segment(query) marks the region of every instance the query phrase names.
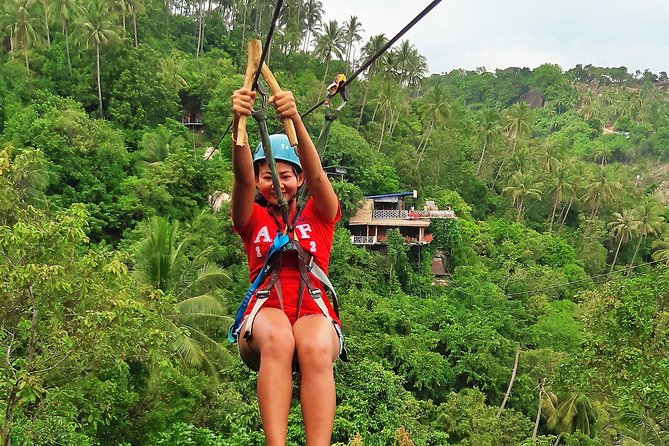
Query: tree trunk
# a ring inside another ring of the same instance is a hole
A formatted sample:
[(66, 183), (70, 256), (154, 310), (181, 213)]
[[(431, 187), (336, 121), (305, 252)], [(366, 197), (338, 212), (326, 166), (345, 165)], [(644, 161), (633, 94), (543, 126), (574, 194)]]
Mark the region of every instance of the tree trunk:
[(308, 49), (310, 41), (311, 30), (307, 28), (307, 32), (305, 38), (305, 42), (303, 47), (303, 51), (307, 53)]
[(50, 33), (48, 15), (48, 0), (44, 0), (44, 5), (43, 3), (44, 9), (44, 13), (45, 27), (47, 44), (47, 48), (50, 48)]
[(171, 14), (172, 4), (171, 0), (167, 2), (167, 6), (166, 23), (166, 36), (169, 41), (170, 34), (169, 30), (170, 20), (169, 21)]
[(480, 171), (484, 157), (486, 149), (487, 143), (487, 137), (484, 141), (484, 143), (481, 156), (477, 167), (476, 176), (478, 177), (480, 173)]
[(635, 250), (632, 261), (630, 263), (629, 268), (633, 268), (635, 260), (639, 250), (641, 243), (645, 240), (646, 236), (647, 235), (642, 235), (642, 237), (640, 237), (639, 241), (635, 249)]
[(509, 384), (506, 393), (502, 402), (495, 416), (499, 418), (507, 402), (511, 392), (515, 379), (519, 360), (520, 350), (520, 346), (518, 346), (516, 350), (513, 369)]
[(559, 196), (556, 192), (556, 194), (552, 211), (551, 218), (549, 226), (549, 232), (552, 232), (553, 222), (554, 224), (555, 215), (557, 207), (559, 200)]
[(326, 91), (327, 86), (326, 81), (329, 69), (330, 58), (329, 55), (326, 59), (326, 64), (324, 76), (322, 81), (323, 85), (321, 92), (320, 94), (319, 92), (318, 98), (321, 99), (321, 94)]
[(379, 144), (377, 148), (378, 151), (380, 151), (383, 141), (384, 137), (384, 133), (387, 117), (387, 112), (385, 112), (384, 115), (384, 119), (383, 119), (381, 132)]
[(262, 7), (260, 0), (256, 0), (256, 5), (255, 10), (256, 14), (255, 16), (254, 31), (257, 36), (258, 36), (261, 23)]
[(98, 93), (99, 105), (100, 112), (102, 117), (104, 117), (102, 99), (101, 91), (100, 64), (100, 48), (99, 44), (96, 44), (96, 73)]
[(244, 11), (243, 15), (242, 34), (241, 44), (240, 46), (243, 50), (245, 43), (245, 36), (247, 12), (247, 8), (248, 0), (244, 0)]
[(199, 4), (200, 8), (199, 7), (198, 29), (196, 47), (196, 58), (200, 57), (199, 56), (200, 49), (202, 36), (202, 28), (203, 14), (204, 4), (203, 0), (201, 0)]
[(623, 237), (621, 236), (615, 253), (609, 273), (610, 274), (612, 273), (616, 263), (620, 248), (622, 244)]
[(361, 107), (357, 125), (356, 130), (359, 129), (364, 111), (371, 82), (371, 77), (367, 79), (367, 84), (363, 98), (362, 105)]
[(570, 200), (563, 217), (559, 229), (558, 227), (558, 231), (561, 231), (562, 227), (563, 227), (569, 212), (573, 203), (573, 196)]
[(28, 50), (27, 45), (28, 44), (24, 45), (24, 56), (26, 67), (28, 73), (29, 75), (30, 69), (29, 65)]
[(18, 396), (18, 389), (16, 385), (12, 385), (9, 390), (6, 403), (6, 407), (2, 430), (0, 439), (2, 440), (2, 446), (11, 446), (11, 431), (13, 422), (14, 410), (18, 401), (17, 394)]
[(69, 31), (67, 25), (67, 21), (63, 21), (63, 30), (65, 37), (66, 50), (66, 54), (68, 66), (68, 71), (71, 76), (72, 74), (72, 70), (71, 57), (69, 47)]
[(421, 144), (419, 144), (419, 157), (416, 166), (416, 170), (417, 170), (421, 162), (427, 146), (431, 132), (433, 128), (434, 121), (431, 120), (429, 124), (428, 129), (422, 143), (422, 147), (421, 149)]
[(542, 397), (544, 392), (546, 378), (543, 378), (540, 384), (539, 385), (539, 400), (537, 414), (535, 419), (535, 423), (533, 433), (531, 438), (536, 439), (537, 434), (540, 421)]
[(379, 106), (378, 103), (377, 103), (374, 110), (371, 121), (372, 123), (375, 122), (375, 118), (378, 111)]
[(136, 18), (137, 12), (133, 5), (132, 13), (133, 23), (134, 42), (134, 46), (136, 47), (138, 46), (137, 27), (137, 23)]
[(396, 116), (391, 116), (391, 123), (389, 135), (392, 138), (395, 129), (399, 122), (400, 114), (401, 116), (400, 110), (398, 110)]

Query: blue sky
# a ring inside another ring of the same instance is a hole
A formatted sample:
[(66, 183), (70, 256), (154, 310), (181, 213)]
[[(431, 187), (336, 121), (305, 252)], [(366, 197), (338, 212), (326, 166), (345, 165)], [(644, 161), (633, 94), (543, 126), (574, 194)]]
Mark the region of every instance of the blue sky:
[[(556, 63), (566, 70), (579, 63), (611, 67), (626, 66), (630, 72), (649, 69), (655, 73), (662, 71), (669, 72), (669, 0), (471, 0), (443, 0), (431, 13), (405, 35), (426, 58), (431, 73), (447, 72), (457, 68), (474, 69), (482, 66), (489, 70), (514, 66), (534, 68), (543, 63)], [(425, 7), (430, 4), (431, 0), (322, 0), (326, 20), (338, 19), (340, 24), (355, 14), (364, 27), (364, 40), (374, 34), (384, 33), (390, 39)]]

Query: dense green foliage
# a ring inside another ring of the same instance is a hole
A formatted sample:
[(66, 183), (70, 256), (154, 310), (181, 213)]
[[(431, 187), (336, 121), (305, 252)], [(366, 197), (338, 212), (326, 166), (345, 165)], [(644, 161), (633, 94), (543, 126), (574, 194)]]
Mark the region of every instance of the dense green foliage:
[[(560, 66), (451, 72), (427, 77), (426, 60), (405, 40), (380, 58), (351, 88), (351, 101), (331, 130), (323, 165), (348, 167), (346, 179), (334, 183), (345, 217), (336, 232), (329, 274), (340, 292), (350, 363), (336, 363), (338, 402), (333, 439), (337, 445), (412, 446), (669, 444), (669, 272), (669, 232), (666, 228), (669, 162), (669, 81), (666, 74), (579, 65), (564, 72)], [(0, 436), (3, 445), (151, 445), (244, 446), (264, 444), (253, 375), (238, 362), (224, 335), (249, 281), (244, 252), (231, 227), (228, 204), (215, 199), (231, 191), (230, 137), (219, 140), (230, 120), (229, 95), (242, 84), (246, 39), (262, 36), (272, 12), (272, 2), (208, 2), (145, 0), (10, 0), (0, 3), (0, 289)], [(387, 41), (383, 34), (361, 42), (362, 25), (355, 16), (342, 25), (327, 20), (319, 1), (287, 0), (268, 60), (282, 86), (294, 92), (302, 110), (321, 98), (334, 73), (351, 70), (355, 53), (368, 57)], [(432, 221), (430, 246), (411, 250), (397, 231), (390, 231), (383, 255), (354, 246), (345, 224), (364, 195), (418, 189), (417, 208), (427, 200), (456, 211), (457, 219)], [(289, 445), (305, 445), (298, 400), (294, 400), (289, 422)], [(441, 255), (450, 275), (447, 286), (433, 283), (429, 266), (433, 255)], [(305, 119), (315, 138), (323, 121), (322, 109)], [(257, 142), (254, 123), (248, 123), (252, 142)], [(270, 129), (280, 124), (270, 115)]]

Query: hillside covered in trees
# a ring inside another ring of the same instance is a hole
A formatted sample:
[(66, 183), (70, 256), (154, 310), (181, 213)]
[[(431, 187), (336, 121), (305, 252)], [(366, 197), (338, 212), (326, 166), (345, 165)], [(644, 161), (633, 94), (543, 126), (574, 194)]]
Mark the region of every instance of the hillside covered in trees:
[[(347, 167), (346, 180), (334, 182), (345, 217), (336, 232), (329, 273), (340, 294), (344, 332), (351, 362), (335, 364), (338, 403), (333, 439), (339, 446), (669, 445), (669, 207), (669, 81), (667, 74), (588, 66), (461, 70), (429, 75), (427, 60), (406, 40), (398, 43), (351, 84), (351, 100), (332, 129), (322, 165)], [(213, 212), (209, 197), (231, 192), (230, 135), (221, 138), (231, 119), (230, 94), (242, 85), (248, 39), (265, 37), (275, 3), (266, 1), (112, 0), (4, 0), (0, 5), (0, 436), (3, 445), (143, 445), (251, 446), (264, 444), (255, 392), (255, 375), (245, 368), (224, 336), (249, 281), (241, 240), (232, 231), (228, 203)], [(362, 41), (363, 24), (353, 15), (345, 24), (330, 20), (318, 0), (286, 0), (267, 59), (283, 88), (293, 90), (302, 111), (319, 102), (336, 73), (351, 73), (387, 42), (397, 30)], [(383, 256), (352, 245), (346, 222), (365, 195), (417, 189), (416, 208), (428, 200), (453, 208), (459, 218), (430, 225), (433, 242), (418, 256), (392, 231)], [(289, 422), (289, 445), (305, 445), (298, 399), (294, 399)], [(438, 250), (451, 274), (447, 286), (433, 285), (429, 261)], [(323, 108), (305, 118), (312, 137), (317, 138), (323, 122)], [(252, 146), (258, 142), (254, 123), (248, 123)], [(270, 128), (280, 128), (279, 121), (270, 116)]]

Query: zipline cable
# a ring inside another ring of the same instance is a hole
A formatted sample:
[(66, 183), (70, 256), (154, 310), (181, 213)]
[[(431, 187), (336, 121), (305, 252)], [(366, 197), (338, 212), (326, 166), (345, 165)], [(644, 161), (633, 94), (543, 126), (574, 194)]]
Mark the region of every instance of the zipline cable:
[[(504, 294), (505, 297), (510, 297), (528, 294), (536, 294), (543, 291), (558, 288), (565, 287), (573, 284), (591, 281), (598, 278), (611, 276), (620, 273), (634, 270), (641, 267), (667, 261), (667, 258), (644, 263), (637, 265), (624, 268), (623, 269), (589, 277), (582, 279), (580, 279), (562, 284), (545, 287), (526, 291)], [(669, 265), (664, 265), (652, 270), (655, 271), (669, 268)], [(623, 276), (606, 281), (606, 283), (611, 282), (615, 280), (619, 280), (629, 276)]]
[[(342, 84), (336, 94), (343, 90), (347, 86), (360, 74), (372, 64), (398, 40), (426, 15), (443, 0), (434, 0), (425, 8), (408, 24), (371, 57)], [(325, 98), (302, 114), (301, 117), (303, 118), (325, 103)]]

